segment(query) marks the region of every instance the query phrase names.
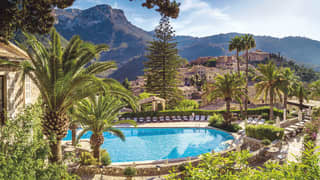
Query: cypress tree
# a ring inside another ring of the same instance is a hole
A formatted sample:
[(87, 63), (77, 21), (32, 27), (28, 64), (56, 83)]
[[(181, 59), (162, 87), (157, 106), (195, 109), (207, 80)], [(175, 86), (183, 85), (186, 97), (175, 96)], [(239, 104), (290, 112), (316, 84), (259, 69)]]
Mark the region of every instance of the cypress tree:
[(181, 59), (178, 55), (177, 44), (174, 38), (174, 31), (170, 24), (169, 17), (163, 16), (160, 21), (160, 23), (155, 30), (155, 39), (149, 44), (148, 48), (148, 52), (147, 56), (148, 60), (145, 64), (145, 72), (147, 79), (145, 88), (148, 93), (158, 94), (162, 98), (166, 100), (167, 104), (171, 107), (175, 105), (180, 97), (177, 87), (177, 77), (178, 73), (177, 69), (180, 65), (180, 59)]

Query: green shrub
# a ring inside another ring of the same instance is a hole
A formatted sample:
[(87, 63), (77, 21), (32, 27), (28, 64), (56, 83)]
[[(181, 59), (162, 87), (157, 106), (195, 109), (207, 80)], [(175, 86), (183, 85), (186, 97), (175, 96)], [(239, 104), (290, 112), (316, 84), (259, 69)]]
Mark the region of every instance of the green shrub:
[(271, 141), (268, 139), (263, 139), (261, 143), (262, 143), (262, 144), (267, 146), (271, 144)]
[(108, 152), (104, 149), (103, 148), (100, 152), (101, 161), (102, 165), (107, 166), (111, 164), (111, 162), (112, 162)]
[(137, 173), (136, 168), (132, 167), (126, 167), (124, 170), (124, 175), (128, 177), (131, 177), (136, 175)]
[(224, 123), (224, 119), (222, 115), (220, 114), (216, 114), (216, 113), (212, 115), (209, 120), (209, 125), (212, 126), (219, 126), (219, 127), (223, 125)]
[(249, 137), (255, 138), (261, 140), (266, 139), (270, 139), (268, 140), (273, 141), (277, 139), (282, 139), (282, 138), (284, 134), (284, 130), (283, 128), (279, 128), (271, 125), (247, 125), (245, 131), (246, 131), (246, 135)]
[(228, 131), (232, 132), (236, 132), (240, 130), (242, 128), (237, 124), (226, 124), (224, 119), (222, 115), (220, 114), (214, 114), (210, 117), (209, 122), (209, 126), (214, 127)]
[(175, 110), (191, 110), (198, 109), (199, 107), (199, 106), (198, 102), (194, 100), (185, 99), (181, 101), (180, 101), (175, 108)]
[(48, 142), (42, 133), (41, 123), (42, 109), (41, 107), (42, 103), (38, 103), (33, 105), (28, 106), (13, 119), (8, 118), (4, 126), (0, 126), (0, 180), (62, 180), (73, 180), (78, 179), (76, 176), (69, 174), (66, 166), (60, 164), (48, 163), (48, 160), (50, 152), (50, 147)]
[(269, 114), (267, 113), (262, 113), (261, 115), (263, 119), (269, 119)]
[(273, 120), (268, 120), (264, 123), (271, 125), (275, 123), (275, 121)]
[(178, 170), (181, 172), (186, 170), (186, 168), (188, 165), (184, 163), (182, 165), (181, 163), (178, 167)]
[[(198, 110), (183, 110), (185, 111), (177, 110), (170, 110), (153, 112), (153, 111), (138, 112), (128, 113), (123, 114), (122, 118), (123, 117), (128, 117), (130, 118), (137, 117), (160, 116), (189, 116), (193, 114), (193, 113), (196, 115), (212, 115), (215, 113), (221, 114), (225, 113), (225, 110), (202, 110), (196, 109)], [(267, 106), (263, 106), (265, 107), (260, 107), (256, 108), (248, 109), (248, 115), (260, 115), (263, 113), (268, 113), (268, 117), (270, 108)], [(274, 116), (277, 116), (282, 117), (283, 115), (283, 110), (281, 110), (274, 108)], [(231, 110), (232, 113), (235, 113), (240, 114), (240, 110)]]
[(95, 165), (97, 164), (97, 160), (95, 159), (91, 153), (87, 152), (82, 152), (80, 156), (80, 161), (81, 165)]

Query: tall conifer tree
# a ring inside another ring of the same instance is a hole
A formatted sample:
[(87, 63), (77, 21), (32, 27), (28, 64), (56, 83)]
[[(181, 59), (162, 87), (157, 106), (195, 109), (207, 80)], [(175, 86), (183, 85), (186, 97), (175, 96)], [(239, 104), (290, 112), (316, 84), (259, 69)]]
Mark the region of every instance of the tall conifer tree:
[(149, 44), (148, 49), (149, 52), (146, 57), (149, 59), (145, 64), (145, 72), (147, 79), (145, 90), (149, 93), (158, 94), (160, 97), (165, 99), (169, 105), (169, 107), (174, 105), (180, 97), (178, 92), (177, 85), (177, 76), (178, 74), (177, 69), (180, 65), (180, 59), (181, 59), (178, 55), (177, 44), (174, 38), (174, 31), (170, 24), (169, 17), (163, 16), (160, 21), (160, 25), (156, 27), (155, 32), (155, 39)]

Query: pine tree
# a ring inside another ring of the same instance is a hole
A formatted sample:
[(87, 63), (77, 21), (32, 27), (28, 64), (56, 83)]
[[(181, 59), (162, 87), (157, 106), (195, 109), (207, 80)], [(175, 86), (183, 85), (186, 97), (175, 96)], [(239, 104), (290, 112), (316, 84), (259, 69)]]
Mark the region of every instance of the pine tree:
[(180, 57), (178, 56), (177, 43), (175, 42), (173, 29), (170, 24), (169, 17), (163, 16), (160, 21), (159, 26), (155, 30), (155, 39), (149, 44), (148, 49), (149, 52), (146, 57), (149, 59), (145, 64), (145, 73), (147, 77), (146, 87), (146, 91), (149, 93), (158, 94), (162, 98), (164, 98), (171, 107), (175, 104), (179, 98), (179, 95), (177, 87), (177, 78), (178, 74), (177, 69), (180, 64)]

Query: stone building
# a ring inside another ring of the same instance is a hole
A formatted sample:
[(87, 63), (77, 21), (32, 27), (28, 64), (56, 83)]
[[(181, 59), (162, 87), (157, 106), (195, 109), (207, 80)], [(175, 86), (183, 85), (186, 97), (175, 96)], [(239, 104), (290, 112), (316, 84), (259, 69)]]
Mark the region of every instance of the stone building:
[[(29, 77), (25, 77), (25, 79), (21, 79), (21, 73), (17, 69), (10, 67), (2, 66), (4, 67), (0, 67), (0, 103), (1, 123), (3, 123), (6, 118), (5, 117), (13, 118), (20, 110), (28, 104), (32, 104), (37, 100), (39, 95), (39, 91), (33, 83)], [(19, 63), (26, 60), (30, 60), (27, 54), (16, 46), (10, 42), (7, 44), (0, 42), (0, 59), (9, 61), (15, 63)]]
[[(261, 51), (261, 50), (258, 49), (254, 51), (248, 53), (249, 55), (249, 61), (263, 61), (270, 58), (270, 53)], [(242, 56), (245, 60), (246, 57), (246, 54), (244, 53), (243, 52)]]

